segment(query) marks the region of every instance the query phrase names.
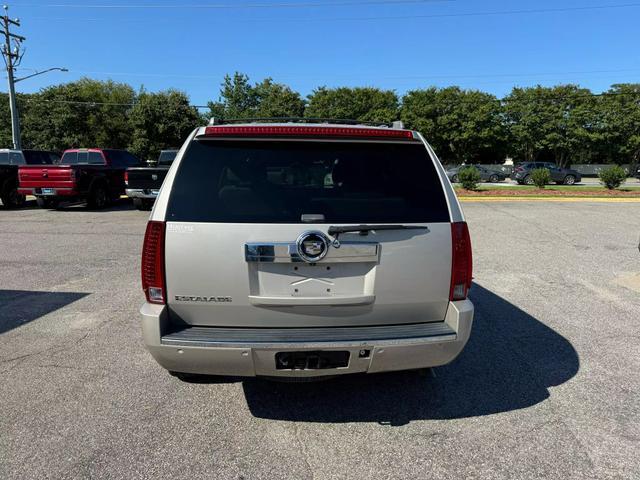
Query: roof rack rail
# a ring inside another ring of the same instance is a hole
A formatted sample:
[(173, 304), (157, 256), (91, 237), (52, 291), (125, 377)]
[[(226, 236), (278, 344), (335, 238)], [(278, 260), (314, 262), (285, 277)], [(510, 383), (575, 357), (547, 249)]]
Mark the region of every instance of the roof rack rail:
[(230, 119), (216, 118), (212, 117), (209, 122), (209, 126), (218, 125), (244, 123), (317, 123), (334, 124), (357, 125), (362, 125), (384, 127), (399, 129), (403, 129), (404, 125), (401, 121), (387, 122), (381, 122), (363, 121), (351, 119), (318, 118), (302, 117), (276, 117), (254, 118), (234, 118)]

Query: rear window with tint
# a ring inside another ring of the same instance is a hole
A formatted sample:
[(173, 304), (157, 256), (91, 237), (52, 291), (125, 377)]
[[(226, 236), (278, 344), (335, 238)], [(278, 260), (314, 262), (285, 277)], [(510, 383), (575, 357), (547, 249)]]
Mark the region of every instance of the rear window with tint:
[(105, 154), (106, 153), (111, 163), (112, 167), (117, 168), (125, 168), (135, 166), (139, 166), (141, 163), (139, 159), (130, 153), (126, 151), (122, 150), (105, 150)]
[(160, 153), (158, 160), (158, 165), (171, 165), (176, 156), (178, 151), (176, 150), (165, 150)]
[(450, 221), (446, 199), (436, 170), (423, 144), (409, 143), (322, 142), (308, 141), (196, 141), (191, 143), (178, 169), (169, 200), (167, 215), (168, 221), (247, 223), (301, 223), (302, 215), (324, 215), (325, 223), (410, 223)]
[(61, 159), (60, 163), (66, 165), (70, 165), (77, 164), (78, 162), (78, 152), (67, 152), (65, 153), (64, 153)]

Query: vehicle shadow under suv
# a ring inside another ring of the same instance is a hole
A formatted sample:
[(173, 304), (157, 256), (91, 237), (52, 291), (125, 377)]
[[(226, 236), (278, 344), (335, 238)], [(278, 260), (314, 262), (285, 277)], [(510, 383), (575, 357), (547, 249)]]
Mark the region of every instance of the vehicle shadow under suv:
[(260, 379), (243, 380), (243, 387), (249, 409), (254, 416), (261, 418), (294, 421), (321, 422), (375, 422), (391, 425), (404, 425), (413, 420), (428, 419), (451, 419), (485, 415), (533, 406), (549, 397), (549, 388), (564, 383), (573, 377), (579, 370), (578, 354), (567, 339), (517, 307), (478, 284), (474, 284), (470, 296), (475, 305), (475, 318), (471, 338), (461, 355), (451, 364), (434, 369), (435, 376), (406, 372), (337, 377), (323, 382), (301, 383), (281, 383)]

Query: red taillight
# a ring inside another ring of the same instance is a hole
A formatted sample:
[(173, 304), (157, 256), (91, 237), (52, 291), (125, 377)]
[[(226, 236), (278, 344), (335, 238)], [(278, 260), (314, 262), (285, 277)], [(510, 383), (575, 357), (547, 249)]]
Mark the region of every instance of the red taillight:
[(125, 185), (129, 186), (128, 185), (128, 179), (129, 181), (128, 175), (128, 171), (125, 171), (124, 174), (124, 181)]
[(466, 222), (457, 222), (451, 224), (452, 241), (452, 270), (450, 292), (450, 301), (466, 299), (472, 280), (472, 253), (471, 244), (468, 227)]
[(166, 300), (166, 294), (164, 268), (164, 250), (165, 228), (164, 222), (154, 221), (149, 221), (147, 225), (143, 246), (141, 266), (142, 284), (148, 303), (164, 304)]
[(324, 126), (320, 127), (314, 126), (211, 126), (205, 128), (205, 136), (217, 137), (258, 136), (265, 136), (288, 137), (292, 136), (327, 137), (378, 137), (402, 139), (413, 139), (413, 132), (408, 130), (402, 130), (370, 128), (336, 127)]

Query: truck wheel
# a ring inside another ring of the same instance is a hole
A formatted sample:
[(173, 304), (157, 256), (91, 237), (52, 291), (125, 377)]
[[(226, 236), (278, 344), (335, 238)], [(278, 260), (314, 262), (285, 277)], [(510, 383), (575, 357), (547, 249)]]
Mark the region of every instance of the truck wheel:
[(17, 188), (13, 187), (9, 191), (2, 195), (1, 199), (4, 206), (8, 209), (19, 208), (23, 206), (26, 200), (25, 196), (18, 193)]
[(39, 208), (50, 208), (54, 209), (58, 207), (59, 203), (59, 201), (54, 199), (47, 198), (37, 197), (36, 202)]
[(89, 208), (94, 209), (101, 209), (105, 207), (107, 203), (108, 198), (106, 189), (104, 185), (98, 184), (93, 187), (90, 192), (87, 203)]

